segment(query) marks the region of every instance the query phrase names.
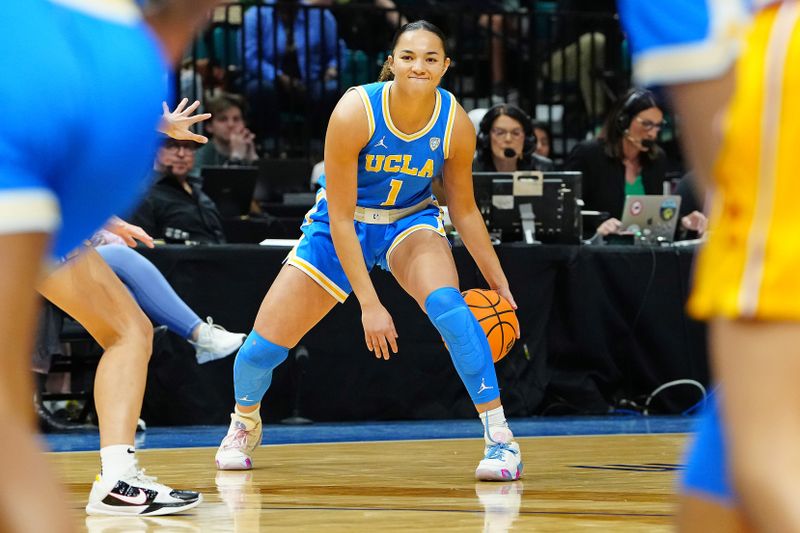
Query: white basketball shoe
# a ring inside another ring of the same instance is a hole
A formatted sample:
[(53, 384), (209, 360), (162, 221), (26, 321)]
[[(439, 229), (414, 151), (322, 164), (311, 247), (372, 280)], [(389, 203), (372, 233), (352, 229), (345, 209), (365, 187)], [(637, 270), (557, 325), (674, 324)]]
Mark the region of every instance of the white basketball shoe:
[(262, 441), (262, 425), (260, 420), (248, 429), (248, 421), (232, 413), (228, 433), (222, 441), (215, 456), (216, 463), (218, 470), (248, 470), (253, 467), (252, 454)]
[(486, 445), (484, 458), (480, 461), (475, 474), (477, 479), (483, 481), (513, 481), (522, 478), (523, 466), (519, 444), (513, 440), (513, 434), (509, 428), (492, 428), (489, 437), (489, 441)]
[(196, 341), (188, 340), (196, 348), (196, 358), (199, 364), (202, 364), (225, 357), (231, 354), (239, 348), (246, 338), (246, 334), (230, 332), (218, 324), (214, 324), (212, 318), (208, 317), (206, 323), (202, 323), (199, 327), (198, 338)]
[(196, 506), (202, 502), (202, 494), (194, 491), (179, 491), (157, 482), (155, 477), (144, 475), (144, 471), (132, 466), (129, 471), (118, 479), (105, 479), (98, 474), (93, 484), (86, 509), (87, 515), (136, 516), (154, 516), (171, 514), (183, 512)]

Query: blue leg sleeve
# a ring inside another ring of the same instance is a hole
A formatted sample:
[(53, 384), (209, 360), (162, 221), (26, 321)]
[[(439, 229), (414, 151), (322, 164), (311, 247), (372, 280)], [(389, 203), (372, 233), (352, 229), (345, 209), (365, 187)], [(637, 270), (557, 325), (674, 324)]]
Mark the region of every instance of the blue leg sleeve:
[(238, 352), (234, 364), (234, 388), (237, 403), (244, 406), (252, 406), (260, 403), (271, 383), (273, 370), (287, 358), (289, 349), (275, 344), (261, 336), (253, 329)]
[(426, 298), (425, 305), (426, 311), (433, 324), (445, 340), (455, 367), (474, 404), (487, 403), (499, 397), (499, 388), (489, 345), (485, 335), (477, 320), (469, 309), (460, 293), (453, 287), (442, 287), (434, 291)]
[(190, 338), (192, 332), (202, 320), (189, 308), (175, 292), (161, 273), (150, 261), (131, 248), (121, 245), (106, 245), (96, 249), (105, 261), (128, 288), (146, 315), (158, 324), (167, 326), (169, 330), (186, 339)]

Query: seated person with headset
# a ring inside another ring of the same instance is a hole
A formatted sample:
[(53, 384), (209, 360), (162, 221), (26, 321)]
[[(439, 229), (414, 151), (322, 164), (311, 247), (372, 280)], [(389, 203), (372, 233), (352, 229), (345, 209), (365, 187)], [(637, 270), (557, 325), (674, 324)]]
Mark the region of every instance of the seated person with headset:
[[(599, 224), (586, 217), (584, 221), (584, 236), (591, 237), (594, 233), (604, 236), (621, 231), (620, 219), (627, 195), (658, 195), (663, 193), (666, 176), (666, 157), (664, 152), (656, 143), (657, 136), (664, 123), (663, 114), (652, 92), (635, 88), (618, 101), (608, 116), (598, 138), (578, 143), (566, 159), (565, 170), (574, 170), (583, 172), (582, 191), (585, 209), (607, 213), (611, 216)], [(680, 219), (682, 227), (695, 230), (705, 226), (705, 217), (697, 210)]]
[(473, 162), (473, 170), (484, 172), (508, 172), (520, 170), (538, 170), (545, 171), (552, 170), (554, 165), (552, 161), (535, 153), (537, 142), (533, 123), (528, 115), (520, 108), (511, 104), (499, 104), (490, 108), (482, 118), (478, 127), (476, 156)]

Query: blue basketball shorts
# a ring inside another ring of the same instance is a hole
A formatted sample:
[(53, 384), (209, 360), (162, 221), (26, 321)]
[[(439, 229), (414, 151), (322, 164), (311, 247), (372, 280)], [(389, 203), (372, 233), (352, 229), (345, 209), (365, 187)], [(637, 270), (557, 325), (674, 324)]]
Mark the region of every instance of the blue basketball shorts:
[(52, 256), (63, 256), (102, 225), (113, 213), (125, 217), (146, 189), (158, 139), (155, 129), (161, 114), (160, 103), (166, 96), (166, 65), (157, 41), (131, 4), (87, 0), (76, 3), (81, 8), (71, 8), (45, 0), (5, 3), (0, 21), (0, 48), (14, 74), (0, 85), (0, 97), (4, 110), (0, 126), (0, 234), (31, 233), (53, 233)]
[[(286, 258), (286, 263), (299, 269), (309, 276), (340, 303), (345, 301), (352, 289), (336, 253), (330, 232), (328, 206), (324, 189), (319, 190), (315, 206), (308, 212), (301, 228), (303, 234), (300, 240)], [(356, 233), (360, 242), (367, 269), (371, 271), (375, 264), (389, 272), (389, 258), (398, 244), (411, 234), (419, 230), (432, 230), (445, 237), (442, 212), (437, 203), (433, 202), (428, 206), (415, 213), (390, 224), (370, 224), (354, 221)]]
[(717, 400), (718, 393), (713, 393), (708, 399), (704, 410), (698, 421), (695, 435), (688, 449), (686, 457), (686, 469), (681, 480), (681, 493), (715, 500), (725, 505), (730, 505), (734, 503), (734, 497), (728, 464), (728, 453)]
[(732, 66), (738, 55), (751, 14), (753, 0), (670, 0), (666, 1), (618, 0), (620, 19), (630, 43), (630, 51), (633, 59), (634, 81), (641, 86), (665, 85), (711, 79), (719, 76)]

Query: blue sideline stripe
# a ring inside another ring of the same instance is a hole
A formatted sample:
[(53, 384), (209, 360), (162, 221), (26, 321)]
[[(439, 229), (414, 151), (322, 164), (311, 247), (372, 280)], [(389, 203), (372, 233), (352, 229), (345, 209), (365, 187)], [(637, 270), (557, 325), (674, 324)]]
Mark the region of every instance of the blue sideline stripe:
[[(482, 438), (482, 427), (478, 418), (474, 420), (450, 420), (346, 423), (323, 423), (301, 426), (266, 425), (264, 429), (264, 444), (281, 444), (405, 440), (469, 438)], [(517, 437), (588, 435), (674, 433), (689, 432), (693, 427), (694, 417), (664, 416), (640, 417), (583, 417), (513, 419), (509, 422)], [(227, 426), (174, 426), (170, 427), (149, 427), (146, 433), (137, 434), (137, 448), (172, 448), (217, 446), (227, 431)], [(91, 451), (99, 449), (99, 436), (95, 431), (69, 434), (50, 434), (43, 436), (51, 451)]]

